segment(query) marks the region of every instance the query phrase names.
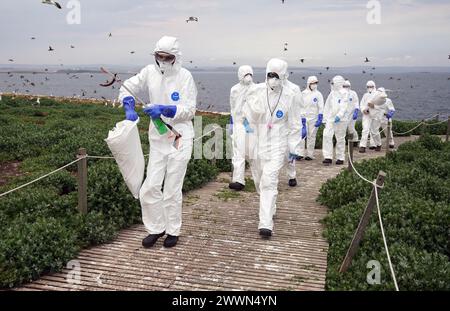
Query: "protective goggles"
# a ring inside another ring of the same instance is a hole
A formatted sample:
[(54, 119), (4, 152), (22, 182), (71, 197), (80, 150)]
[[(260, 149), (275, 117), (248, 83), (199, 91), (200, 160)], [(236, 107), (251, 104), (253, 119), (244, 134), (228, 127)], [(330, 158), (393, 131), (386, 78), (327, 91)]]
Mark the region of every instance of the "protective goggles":
[(310, 85), (317, 85), (320, 83), (317, 81), (315, 82), (310, 83)]
[(271, 79), (274, 78), (280, 79), (279, 75), (277, 73), (273, 72), (269, 72), (268, 74), (267, 72), (267, 78)]
[(169, 62), (171, 63), (175, 61), (175, 55), (164, 52), (155, 52), (155, 59), (159, 62)]
[(342, 86), (345, 88), (350, 88), (350, 86), (346, 85)]

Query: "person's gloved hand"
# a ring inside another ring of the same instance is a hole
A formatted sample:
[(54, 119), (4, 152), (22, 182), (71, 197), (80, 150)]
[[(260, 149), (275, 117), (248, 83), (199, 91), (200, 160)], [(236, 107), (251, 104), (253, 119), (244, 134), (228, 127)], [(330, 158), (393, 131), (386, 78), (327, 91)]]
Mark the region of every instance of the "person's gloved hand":
[(315, 127), (317, 128), (321, 126), (323, 122), (323, 114), (319, 114), (318, 117), (318, 119), (316, 123), (315, 122)]
[(249, 123), (247, 119), (244, 119), (243, 125), (244, 125), (246, 132), (247, 133), (254, 133), (254, 130), (251, 128)]
[(229, 131), (230, 135), (234, 134), (233, 133), (233, 118), (234, 117), (230, 116)]
[(386, 114), (387, 119), (391, 119), (395, 113), (395, 111), (394, 110), (390, 110), (387, 114), (387, 116)]
[(297, 155), (295, 153), (289, 152), (289, 162), (291, 162), (295, 160), (296, 158), (297, 160)]
[(162, 111), (161, 107), (165, 107), (161, 105), (150, 105), (150, 106), (143, 109), (144, 113), (149, 116), (153, 119), (158, 119), (160, 118), (163, 111)]
[(161, 113), (164, 116), (170, 118), (174, 118), (175, 115), (177, 111), (177, 106), (175, 105), (170, 105), (164, 106), (166, 105), (160, 105)]
[(307, 135), (307, 131), (306, 118), (302, 118), (302, 139), (305, 139)]
[(341, 120), (339, 116), (336, 116), (335, 119), (334, 123), (336, 123), (336, 124), (340, 122)]
[(353, 120), (357, 120), (359, 112), (359, 109), (355, 109), (353, 115)]
[(128, 96), (124, 98), (123, 99), (122, 101), (125, 112), (126, 120), (132, 121), (136, 121), (138, 119), (138, 115), (135, 110), (135, 100), (132, 96)]

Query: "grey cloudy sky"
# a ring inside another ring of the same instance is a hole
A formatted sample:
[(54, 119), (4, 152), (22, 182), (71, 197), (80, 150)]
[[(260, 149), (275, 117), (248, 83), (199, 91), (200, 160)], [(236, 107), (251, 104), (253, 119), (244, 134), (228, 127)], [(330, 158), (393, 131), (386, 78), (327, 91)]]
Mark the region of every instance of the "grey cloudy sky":
[[(367, 55), (376, 66), (450, 66), (450, 1), (426, 0), (381, 0), (381, 25), (369, 25), (365, 19), (368, 12), (366, 0), (312, 1), (286, 0), (283, 6), (280, 0), (132, 0), (81, 0), (81, 25), (68, 25), (66, 21), (67, 8), (60, 10), (48, 5), (40, 4), (41, 0), (19, 0), (14, 1), (1, 1), (0, 36), (0, 63), (6, 64), (11, 57), (19, 64), (111, 64), (134, 65), (152, 62), (150, 54), (157, 39), (166, 34), (179, 37), (185, 61), (192, 60), (199, 66), (217, 66), (230, 65), (234, 61), (262, 67), (270, 57), (282, 56), (289, 60), (291, 65), (300, 64), (299, 59), (304, 57), (308, 66), (341, 66), (362, 65), (362, 59)], [(189, 16), (199, 16), (199, 22), (186, 24), (185, 19)], [(52, 45), (56, 50), (52, 53), (47, 52), (48, 45)], [(283, 44), (288, 41), (288, 51), (283, 53)], [(70, 0), (59, 0), (64, 7)], [(113, 35), (112, 39), (107, 37), (110, 31)], [(132, 50), (137, 52), (133, 55), (129, 54)], [(37, 40), (29, 40), (33, 35)], [(69, 48), (72, 43), (76, 49)]]

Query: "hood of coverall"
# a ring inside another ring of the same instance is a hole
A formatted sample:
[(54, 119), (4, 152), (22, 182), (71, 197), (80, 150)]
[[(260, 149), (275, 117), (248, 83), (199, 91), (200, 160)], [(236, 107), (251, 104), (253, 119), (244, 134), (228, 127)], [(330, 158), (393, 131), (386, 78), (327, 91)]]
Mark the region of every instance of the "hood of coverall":
[(268, 79), (267, 76), (268, 73), (273, 72), (277, 74), (279, 76), (280, 80), (279, 86), (276, 88), (281, 88), (287, 78), (287, 63), (284, 61), (280, 59), (275, 58), (270, 60), (267, 64), (266, 71), (266, 83), (270, 84)]
[(343, 88), (345, 81), (345, 79), (341, 76), (337, 75), (339, 76), (335, 76), (332, 80), (332, 91), (341, 91)]
[(306, 89), (309, 91), (313, 91), (310, 89), (310, 85), (313, 83), (319, 82), (318, 78), (315, 76), (311, 76), (309, 77), (308, 77), (307, 81), (307, 85)]
[[(244, 78), (250, 73), (253, 78), (253, 70), (251, 66), (247, 65), (242, 65), (244, 66), (240, 66), (238, 70), (238, 78), (240, 82), (241, 83), (245, 84)], [(249, 84), (251, 83), (250, 81)]]
[(351, 86), (351, 82), (348, 80), (347, 79), (344, 83), (344, 86), (349, 88), (350, 90)]
[(248, 74), (254, 75), (253, 74), (253, 70), (251, 66), (247, 65), (242, 65), (244, 66), (240, 66), (238, 70), (238, 77), (239, 81), (242, 81), (244, 77)]
[[(177, 38), (169, 36), (163, 36), (156, 44), (154, 51), (154, 53), (159, 52), (163, 52), (175, 55), (175, 60), (172, 66), (169, 67), (164, 70), (164, 75), (172, 75), (178, 73), (181, 68), (182, 61), (181, 58), (182, 54), (179, 47), (179, 42)], [(159, 62), (155, 58), (155, 63), (156, 67), (161, 74), (163, 74), (163, 71), (160, 66)]]
[(366, 87), (373, 87), (373, 91), (371, 93), (375, 92), (376, 90), (376, 85), (374, 81), (368, 81), (366, 85)]

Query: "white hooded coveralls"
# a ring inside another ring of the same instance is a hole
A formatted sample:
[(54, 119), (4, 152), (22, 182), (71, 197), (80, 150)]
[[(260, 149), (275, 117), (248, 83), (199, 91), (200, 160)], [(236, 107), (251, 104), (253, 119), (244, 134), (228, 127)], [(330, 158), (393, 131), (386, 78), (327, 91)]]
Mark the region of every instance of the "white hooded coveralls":
[[(295, 94), (295, 99), (296, 111), (300, 113), (297, 117), (299, 118), (300, 122), (303, 117), (304, 103), (300, 87), (296, 84), (286, 79), (285, 80), (284, 87), (290, 89)], [(296, 160), (292, 161), (289, 161), (289, 152), (287, 152), (286, 159), (287, 162), (286, 167), (286, 172), (289, 179), (296, 179)], [(304, 144), (304, 140), (299, 134), (297, 145), (293, 154), (300, 155), (301, 146)], [(286, 68), (288, 68), (287, 63), (286, 64)], [(288, 74), (285, 75), (288, 77)]]
[[(360, 110), (359, 99), (358, 95), (357, 94), (354, 90), (349, 89), (349, 108), (352, 109), (351, 116), (350, 114), (348, 125), (347, 132), (351, 134), (353, 134), (353, 138), (354, 142), (359, 140), (359, 136), (357, 131), (356, 130), (355, 125), (357, 120), (353, 120), (353, 114), (356, 109)], [(344, 83), (350, 87), (351, 87), (351, 84), (348, 80)]]
[(310, 88), (311, 83), (318, 82), (317, 77), (313, 76), (309, 76), (307, 82), (307, 87), (302, 93), (304, 104), (304, 114), (306, 118), (307, 122), (307, 139), (302, 141), (300, 145), (300, 150), (299, 155), (306, 157), (314, 158), (314, 153), (317, 133), (318, 129), (315, 125), (318, 119), (318, 114), (323, 114), (324, 108), (324, 99), (322, 93), (316, 89), (313, 92)]
[[(251, 161), (252, 175), (258, 192), (260, 196), (259, 224), (258, 228), (273, 230), (273, 217), (276, 211), (276, 203), (278, 191), (279, 174), (286, 161), (286, 154), (290, 152), (294, 153), (298, 143), (298, 138), (301, 134), (301, 123), (299, 107), (296, 103), (295, 93), (289, 88), (285, 88), (282, 80), (280, 87), (273, 90), (265, 83), (261, 83), (256, 85), (250, 90), (244, 110), (244, 115), (247, 119), (254, 130), (257, 137), (257, 155), (256, 159)], [(272, 59), (267, 63), (266, 73), (272, 72), (276, 72), (283, 81), (286, 77), (287, 67), (284, 61), (277, 59)]]
[(253, 75), (253, 71), (250, 66), (244, 65), (239, 68), (238, 73), (238, 78), (240, 82), (232, 87), (230, 93), (230, 101), (231, 115), (233, 122), (233, 131), (231, 136), (233, 152), (232, 160), (233, 168), (233, 174), (232, 181), (245, 185), (245, 158), (250, 144), (249, 140), (251, 136), (246, 134), (245, 128), (243, 124), (244, 120), (243, 113), (243, 108), (246, 102), (247, 94), (249, 90), (254, 84), (252, 81), (250, 84), (245, 84), (243, 80), (246, 75), (249, 74)]
[[(342, 87), (345, 81), (342, 76), (337, 76), (332, 79), (334, 84), (332, 90), (327, 98), (324, 108), (324, 121), (326, 124), (323, 134), (323, 155), (324, 159), (333, 159), (333, 136), (336, 136), (336, 159), (343, 161), (345, 160), (345, 139), (349, 116), (348, 92)], [(335, 123), (335, 118), (340, 117), (340, 122)]]
[[(174, 118), (160, 117), (167, 123), (171, 125), (182, 135), (181, 142), (178, 151), (173, 147), (174, 135), (169, 131), (165, 135), (160, 135), (151, 121), (149, 131), (150, 153), (146, 178), (140, 190), (140, 199), (143, 222), (149, 234), (158, 234), (164, 231), (168, 234), (175, 236), (179, 235), (182, 222), (182, 186), (188, 163), (191, 157), (194, 133), (192, 121), (195, 114), (197, 91), (192, 75), (189, 71), (181, 67), (181, 55), (177, 38), (164, 36), (157, 43), (155, 50), (172, 54), (176, 56), (175, 62), (171, 68), (165, 70), (163, 74), (158, 64), (146, 66), (136, 75), (124, 82), (127, 87), (134, 93), (147, 90), (151, 104), (170, 105), (177, 105), (177, 110)], [(123, 98), (131, 95), (122, 87), (120, 91), (119, 99), (122, 103)], [(163, 192), (161, 189), (164, 182)]]
[(373, 100), (377, 93), (376, 86), (373, 81), (368, 81), (367, 86), (373, 86), (373, 90), (364, 94), (360, 104), (362, 115), (362, 131), (360, 143), (360, 147), (366, 148), (370, 133), (376, 137), (375, 140), (378, 140), (380, 123), (376, 121), (377, 111), (373, 108), (369, 108), (369, 103)]

